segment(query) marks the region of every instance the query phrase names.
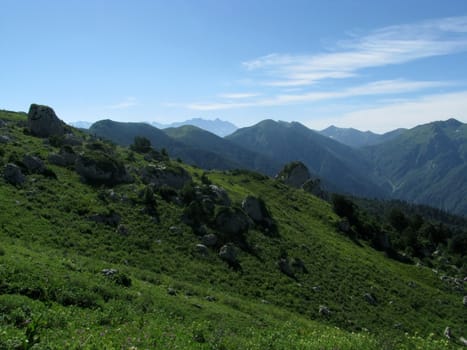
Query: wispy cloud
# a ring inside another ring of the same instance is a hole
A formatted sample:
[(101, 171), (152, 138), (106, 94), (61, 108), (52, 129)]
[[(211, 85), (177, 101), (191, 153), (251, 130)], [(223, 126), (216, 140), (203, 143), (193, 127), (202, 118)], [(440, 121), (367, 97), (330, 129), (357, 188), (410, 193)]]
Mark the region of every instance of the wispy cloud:
[(200, 111), (223, 110), (237, 108), (265, 106), (275, 106), (296, 103), (314, 102), (332, 99), (346, 98), (360, 96), (365, 96), (391, 94), (399, 94), (417, 91), (424, 89), (448, 86), (453, 84), (449, 82), (435, 81), (410, 81), (399, 79), (394, 80), (386, 80), (373, 82), (335, 91), (311, 92), (288, 94), (279, 94), (268, 98), (256, 99), (251, 101), (227, 102), (201, 103), (195, 103), (187, 105), (187, 108)]
[(126, 109), (137, 105), (137, 99), (134, 97), (128, 97), (126, 98), (120, 102), (112, 105), (107, 106), (108, 109)]
[(355, 76), (363, 69), (404, 63), (424, 58), (442, 55), (446, 55), (467, 50), (467, 16), (461, 17), (451, 17), (405, 25), (390, 26), (376, 30), (366, 35), (339, 42), (333, 52), (305, 55), (281, 54), (271, 54), (248, 61), (242, 63), (249, 72), (255, 70), (264, 73), (265, 85), (280, 87), (307, 85), (312, 85), (324, 79), (341, 79)]
[(218, 95), (219, 97), (227, 99), (245, 99), (259, 96), (262, 94), (258, 93), (223, 93)]

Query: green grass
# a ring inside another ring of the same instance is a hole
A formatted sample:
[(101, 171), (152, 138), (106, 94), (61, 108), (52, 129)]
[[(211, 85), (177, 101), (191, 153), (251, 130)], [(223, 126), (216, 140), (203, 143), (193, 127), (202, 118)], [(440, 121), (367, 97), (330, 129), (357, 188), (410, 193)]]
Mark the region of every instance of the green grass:
[[(239, 251), (240, 270), (230, 269), (212, 248), (205, 257), (195, 251), (199, 238), (181, 220), (184, 206), (155, 197), (157, 218), (147, 214), (141, 194), (146, 187), (138, 178), (138, 169), (147, 164), (139, 154), (133, 154), (134, 160), (126, 162), (137, 181), (112, 187), (84, 185), (74, 170), (46, 164), (57, 176), (55, 180), (37, 174), (27, 175), (27, 183), (17, 188), (0, 180), (0, 348), (97, 348), (290, 349), (442, 349), (456, 346), (443, 340), (442, 333), (448, 324), (456, 336), (464, 335), (465, 315), (462, 303), (462, 293), (440, 280), (439, 276), (428, 268), (402, 264), (389, 259), (362, 242), (353, 242), (336, 231), (338, 219), (329, 204), (304, 192), (289, 188), (274, 180), (247, 171), (207, 172), (209, 180), (227, 190), (234, 205), (239, 205), (246, 195), (263, 198), (278, 227), (278, 236), (269, 236), (252, 227), (244, 237), (253, 252)], [(44, 158), (58, 149), (24, 133), (21, 126), (10, 125), (8, 130), (15, 141), (2, 146), (1, 165), (28, 152)], [(277, 264), (280, 256), (302, 260), (309, 273), (298, 272), (291, 278), (281, 273)], [(117, 227), (91, 221), (89, 216), (117, 212), (128, 235), (117, 233)], [(121, 276), (131, 279), (131, 286), (126, 286), (102, 275), (101, 269), (116, 268)], [(201, 185), (201, 170), (181, 165), (191, 173), (196, 184)], [(116, 155), (121, 161), (129, 158), (129, 151), (116, 147)], [(362, 296), (370, 292), (377, 300), (377, 305), (370, 305)], [(332, 312), (323, 317), (318, 311), (323, 304)], [(215, 228), (208, 225), (208, 232), (216, 232)], [(176, 234), (171, 231), (172, 226), (179, 227)], [(176, 295), (169, 295), (168, 289), (175, 291)]]

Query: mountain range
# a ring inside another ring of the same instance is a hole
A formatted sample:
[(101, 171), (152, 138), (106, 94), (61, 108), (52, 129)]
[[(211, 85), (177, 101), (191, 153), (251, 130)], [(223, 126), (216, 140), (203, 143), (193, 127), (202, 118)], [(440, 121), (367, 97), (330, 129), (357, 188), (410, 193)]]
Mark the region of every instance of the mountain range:
[(219, 136), (223, 137), (232, 133), (238, 129), (233, 123), (226, 121), (217, 118), (213, 120), (209, 120), (201, 118), (193, 118), (188, 120), (180, 122), (175, 122), (168, 124), (163, 124), (156, 122), (152, 122), (151, 124), (156, 127), (160, 129), (175, 128), (188, 125), (195, 126), (201, 129), (203, 129)]
[(131, 123), (99, 122), (90, 127), (90, 132), (123, 145), (130, 145), (136, 135), (148, 137), (155, 148), (166, 148), (170, 154), (196, 166), (209, 169), (222, 169), (243, 168), (274, 176), (282, 165), (291, 161), (302, 161), (315, 177), (319, 177), (327, 190), (370, 198), (401, 199), (416, 203), (429, 205), (462, 215), (467, 215), (467, 182), (465, 178), (467, 166), (467, 126), (454, 119), (430, 123), (410, 129), (399, 129), (382, 135), (350, 129), (331, 127), (320, 132), (314, 131), (297, 122), (279, 122), (268, 119), (250, 127), (242, 128), (223, 138), (193, 126), (159, 130), (148, 125)]

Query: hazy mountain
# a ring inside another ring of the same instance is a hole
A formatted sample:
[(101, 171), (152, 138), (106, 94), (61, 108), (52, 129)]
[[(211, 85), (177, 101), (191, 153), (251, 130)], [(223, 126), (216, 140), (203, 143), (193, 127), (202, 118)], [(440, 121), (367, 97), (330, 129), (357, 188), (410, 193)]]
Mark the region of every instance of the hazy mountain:
[(340, 128), (335, 126), (331, 126), (323, 130), (317, 132), (321, 134), (331, 138), (339, 142), (354, 148), (358, 148), (366, 146), (374, 145), (382, 143), (394, 138), (403, 133), (407, 129), (398, 129), (388, 132), (384, 134), (377, 134), (370, 131), (365, 131), (365, 132), (352, 128)]
[(270, 157), (267, 157), (259, 153), (246, 149), (227, 139), (222, 138), (212, 133), (192, 125), (186, 125), (176, 128), (169, 128), (162, 130), (171, 138), (184, 144), (192, 148), (201, 149), (215, 153), (222, 157), (230, 160), (235, 163), (239, 164), (244, 168), (258, 171), (270, 175), (275, 175), (283, 164)]
[(379, 180), (380, 184), (390, 191), (391, 197), (430, 205), (461, 214), (466, 215), (467, 211), (467, 125), (453, 119), (442, 122), (435, 122), (419, 126), (406, 131), (397, 137), (378, 145), (363, 148), (362, 152), (374, 165), (374, 174)]
[(85, 129), (89, 129), (90, 127), (93, 123), (85, 121), (78, 121), (74, 122), (70, 122), (69, 125), (70, 125), (77, 128)]
[(282, 163), (299, 160), (305, 163), (313, 173), (322, 178), (330, 189), (365, 196), (380, 196), (385, 193), (373, 182), (370, 176), (371, 165), (356, 151), (349, 147), (307, 128), (299, 123), (276, 122), (272, 120), (265, 120), (253, 126), (240, 129), (225, 138), (253, 151), (259, 152)]
[(217, 118), (214, 120), (208, 120), (200, 118), (194, 118), (181, 122), (176, 122), (169, 124), (163, 124), (155, 122), (151, 124), (155, 126), (160, 129), (170, 128), (174, 128), (186, 125), (192, 125), (210, 132), (219, 136), (223, 137), (232, 133), (239, 128), (228, 121), (224, 121)]
[(145, 123), (125, 123), (108, 120), (103, 120), (92, 125), (89, 131), (93, 134), (106, 138), (120, 145), (127, 146), (132, 144), (136, 136), (142, 136), (150, 140), (153, 147), (157, 149), (165, 148), (172, 157), (181, 159), (186, 163), (195, 165), (205, 169), (229, 169), (242, 168), (259, 171), (273, 176), (282, 165), (262, 155), (240, 147), (233, 143), (209, 132), (193, 126), (185, 126), (178, 128), (170, 128), (166, 130), (160, 130), (155, 127)]

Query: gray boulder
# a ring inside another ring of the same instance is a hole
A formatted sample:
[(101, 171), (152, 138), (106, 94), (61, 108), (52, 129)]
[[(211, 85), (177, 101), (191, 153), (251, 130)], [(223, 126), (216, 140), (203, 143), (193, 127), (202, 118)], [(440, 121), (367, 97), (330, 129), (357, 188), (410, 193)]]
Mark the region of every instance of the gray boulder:
[(463, 305), (466, 306), (467, 306), (467, 296), (464, 296), (463, 299)]
[(261, 222), (264, 220), (263, 209), (263, 205), (259, 199), (255, 197), (251, 196), (247, 196), (242, 202), (242, 208), (245, 212), (253, 221), (257, 222)]
[(283, 258), (281, 258), (278, 262), (278, 266), (281, 272), (288, 276), (293, 278), (294, 276), (294, 274), (290, 265), (287, 259)]
[(231, 202), (227, 192), (222, 188), (215, 185), (209, 185), (209, 189), (211, 194), (211, 198), (214, 202), (214, 203), (225, 206), (230, 206)]
[(225, 208), (218, 213), (215, 219), (216, 227), (222, 232), (232, 236), (238, 236), (248, 231), (249, 226), (250, 222), (246, 214), (242, 210), (235, 208)]
[(43, 105), (31, 104), (28, 115), (28, 126), (32, 134), (39, 137), (62, 136), (65, 132), (65, 125), (63, 121), (58, 118), (52, 108)]
[(211, 233), (203, 236), (202, 235), (201, 242), (201, 243), (208, 247), (211, 247), (216, 245), (218, 241), (218, 239), (216, 235)]
[(11, 163), (9, 163), (4, 166), (3, 171), (3, 175), (5, 180), (9, 183), (16, 186), (16, 185), (20, 185), (24, 183), (26, 179), (26, 178), (19, 167), (15, 164)]
[(39, 158), (35, 156), (27, 155), (25, 155), (22, 161), (24, 165), (29, 173), (41, 173), (45, 170), (45, 166), (43, 161)]
[(195, 248), (198, 253), (202, 255), (208, 255), (209, 251), (207, 246), (203, 244), (196, 244)]
[(292, 162), (286, 165), (281, 171), (278, 175), (277, 178), (282, 181), (286, 184), (293, 187), (300, 188), (309, 180), (311, 176), (309, 171), (307, 167), (301, 161), (295, 161), (297, 162)]
[(11, 138), (9, 136), (5, 135), (0, 135), (0, 144), (5, 144), (10, 142), (11, 140)]
[(151, 164), (145, 167), (141, 172), (141, 176), (143, 183), (147, 184), (151, 184), (158, 188), (165, 186), (171, 187), (178, 190), (183, 188), (185, 184), (192, 181), (191, 175), (183, 168), (178, 166), (174, 167), (169, 167), (160, 164), (156, 165)]
[(220, 258), (232, 265), (238, 264), (237, 256), (237, 252), (234, 245), (232, 244), (226, 244), (220, 248), (219, 255)]

